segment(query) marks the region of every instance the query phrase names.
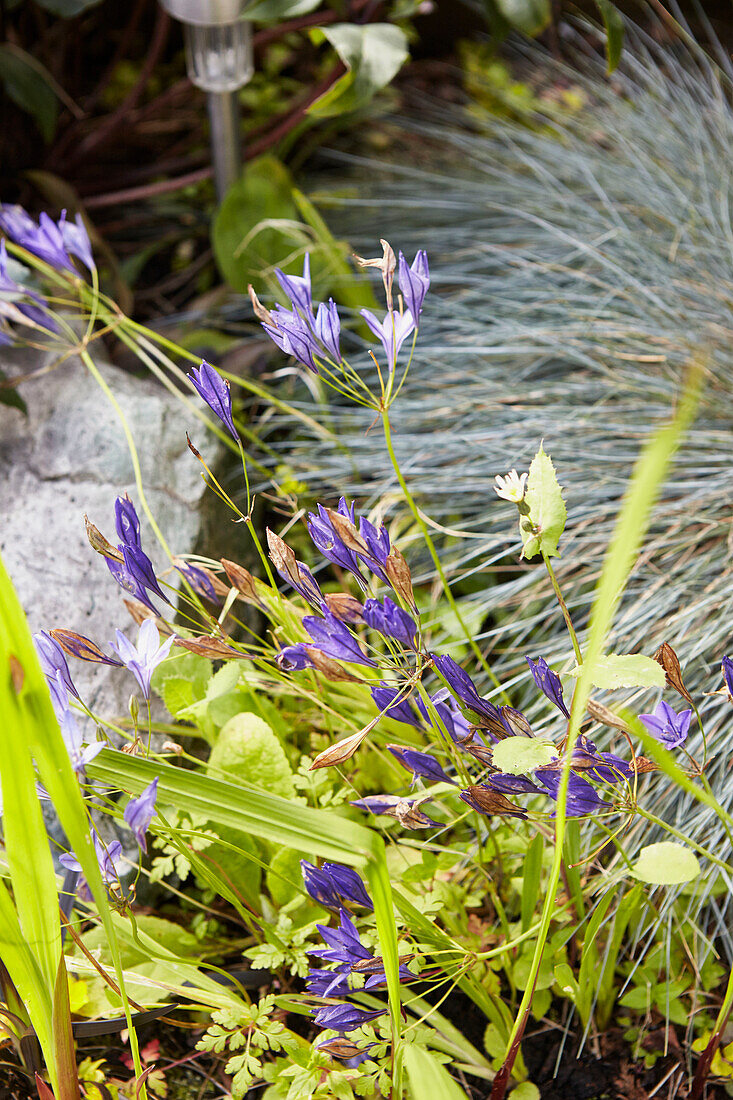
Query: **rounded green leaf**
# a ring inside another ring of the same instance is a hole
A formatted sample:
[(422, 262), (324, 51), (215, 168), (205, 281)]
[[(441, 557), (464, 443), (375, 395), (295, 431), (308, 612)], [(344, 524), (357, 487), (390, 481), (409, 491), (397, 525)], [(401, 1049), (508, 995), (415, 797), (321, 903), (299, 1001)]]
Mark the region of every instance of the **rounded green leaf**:
[(557, 757), (557, 751), (554, 745), (547, 742), (522, 736), (516, 736), (503, 739), (494, 746), (492, 753), (493, 764), (502, 772), (514, 775), (523, 775), (537, 768), (544, 767)]
[(254, 785), (284, 798), (291, 799), (295, 796), (292, 771), (281, 744), (270, 728), (261, 718), (251, 713), (239, 713), (230, 719), (221, 730), (210, 756), (207, 770), (214, 775), (224, 775), (231, 782), (241, 782)]
[(648, 845), (642, 849), (632, 871), (633, 876), (646, 883), (657, 885), (674, 885), (687, 882), (697, 877), (701, 872), (699, 861), (693, 852), (685, 846), (668, 841)]

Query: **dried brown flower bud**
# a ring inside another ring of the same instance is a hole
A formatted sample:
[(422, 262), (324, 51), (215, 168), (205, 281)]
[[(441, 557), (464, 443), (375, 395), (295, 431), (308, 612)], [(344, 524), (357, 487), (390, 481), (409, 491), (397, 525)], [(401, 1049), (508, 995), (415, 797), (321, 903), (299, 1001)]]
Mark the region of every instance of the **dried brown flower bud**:
[(363, 622), (363, 606), (360, 601), (350, 594), (346, 593), (335, 593), (325, 595), (325, 601), (330, 611), (338, 618), (348, 623), (357, 624)]
[(506, 720), (515, 735), (520, 736), (532, 737), (533, 735), (530, 725), (525, 716), (519, 711), (509, 706), (502, 706), (501, 711), (502, 715)]
[(155, 620), (161, 632), (171, 633), (170, 628), (166, 629), (167, 624), (164, 624), (152, 610), (137, 600), (124, 598), (123, 601), (134, 622), (139, 626), (147, 619), (151, 619)]
[(161, 748), (161, 752), (174, 754), (178, 756), (182, 755), (184, 751), (183, 747), (179, 743), (168, 740), (163, 743)]
[(248, 659), (248, 655), (240, 652), (233, 647), (216, 638), (208, 637), (193, 639), (177, 637), (175, 644), (199, 655), (212, 659), (234, 658), (243, 659)]
[(116, 547), (111, 544), (95, 525), (90, 522), (87, 515), (85, 513), (84, 520), (87, 537), (90, 544), (95, 551), (105, 557), (123, 563), (123, 555)]
[(603, 704), (592, 699), (587, 702), (587, 711), (595, 720), (610, 727), (617, 729), (624, 733), (631, 735), (632, 731), (626, 722)]
[(56, 642), (69, 654), (79, 659), (94, 663), (120, 665), (119, 661), (106, 655), (94, 641), (71, 630), (56, 628), (49, 632)]
[(320, 672), (327, 679), (332, 681), (361, 682), (358, 677), (355, 676), (342, 667), (337, 661), (325, 655), (322, 651), (310, 646), (306, 646), (305, 648), (313, 668)]
[(690, 705), (694, 705), (692, 698), (683, 681), (680, 663), (674, 649), (665, 641), (654, 654), (653, 658), (665, 671), (667, 685), (677, 691)]
[(243, 601), (262, 606), (262, 602), (258, 596), (254, 577), (243, 567), (236, 563), (227, 559), (221, 559), (222, 566), (231, 584), (237, 591)]
[(503, 794), (483, 785), (470, 786), (461, 792), (462, 796), (466, 795), (465, 802), (483, 813), (526, 819), (527, 814), (508, 799)]
[(278, 571), (285, 574), (296, 587), (299, 580), (299, 571), (294, 551), (274, 532), (267, 528), (266, 533), (270, 558)]
[(642, 756), (635, 756), (631, 762), (631, 767), (639, 774), (643, 774), (660, 770), (659, 766), (651, 760)]
[(261, 304), (253, 287), (250, 283), (248, 286), (248, 294), (252, 304), (255, 315), (260, 322), (277, 327), (272, 314)]
[(395, 817), (403, 827), (412, 830), (437, 825), (434, 821), (419, 809), (419, 806), (431, 797), (427, 797), (411, 800), (404, 799), (398, 801), (391, 812), (391, 816)]
[(386, 560), (384, 571), (387, 578), (396, 593), (415, 611), (417, 610), (414, 594), (410, 570), (405, 558), (399, 550), (393, 546)]
[(317, 1049), (335, 1057), (341, 1059), (349, 1059), (358, 1055), (363, 1055), (368, 1048), (362, 1047), (343, 1036), (337, 1036), (329, 1040), (317, 1044)]
[(353, 756), (364, 740), (374, 723), (370, 723), (370, 725), (332, 745), (318, 755), (313, 762), (310, 770), (326, 767), (338, 766)]
[(390, 312), (393, 308), (392, 288), (394, 275), (396, 268), (396, 258), (393, 249), (385, 239), (379, 239), (383, 249), (382, 257), (371, 259), (364, 259), (354, 254), (354, 259), (361, 268), (378, 268), (381, 272), (387, 300), (387, 306)]
[(369, 547), (366, 542), (350, 519), (333, 509), (325, 508), (337, 536), (348, 549), (356, 553), (365, 555), (368, 559), (372, 557)]

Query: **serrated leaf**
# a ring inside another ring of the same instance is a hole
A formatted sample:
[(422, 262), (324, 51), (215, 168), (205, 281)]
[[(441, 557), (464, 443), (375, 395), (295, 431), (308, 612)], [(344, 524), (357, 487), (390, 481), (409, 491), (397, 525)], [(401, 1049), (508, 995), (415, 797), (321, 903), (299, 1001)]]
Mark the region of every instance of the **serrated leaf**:
[(520, 531), (523, 544), (522, 557), (528, 559), (542, 553), (549, 557), (559, 556), (558, 544), (565, 527), (567, 512), (551, 458), (545, 453), (542, 444), (530, 466), (524, 502), (530, 513), (520, 518)]
[(639, 880), (653, 885), (675, 885), (691, 881), (701, 873), (699, 861), (692, 850), (682, 845), (669, 841), (665, 841), (650, 845), (642, 849), (631, 873)]
[[(604, 689), (613, 689), (627, 687), (661, 688), (665, 686), (665, 673), (662, 667), (652, 659), (640, 654), (621, 655), (609, 654), (598, 658), (589, 670), (591, 683), (596, 687)], [(581, 669), (577, 666), (570, 670), (569, 676), (579, 677)]]
[(492, 762), (499, 771), (513, 775), (523, 775), (548, 764), (557, 757), (557, 751), (554, 745), (537, 739), (519, 736), (505, 738), (498, 742), (492, 750)]
[(194, 695), (193, 684), (188, 680), (181, 677), (172, 677), (162, 683), (162, 696), (164, 704), (169, 713), (175, 718), (194, 703)]

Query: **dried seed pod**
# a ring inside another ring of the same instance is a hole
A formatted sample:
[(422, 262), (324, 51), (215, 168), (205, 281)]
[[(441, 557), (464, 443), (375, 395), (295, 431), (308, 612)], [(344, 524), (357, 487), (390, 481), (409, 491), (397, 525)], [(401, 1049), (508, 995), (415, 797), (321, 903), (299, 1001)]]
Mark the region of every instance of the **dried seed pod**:
[(399, 550), (393, 546), (387, 558), (384, 568), (385, 575), (396, 593), (415, 611), (417, 610), (414, 594), (410, 570), (405, 558)]
[(57, 628), (49, 632), (54, 639), (67, 653), (79, 659), (94, 663), (119, 666), (121, 662), (115, 658), (109, 657), (92, 640), (73, 631)]
[(460, 794), (464, 801), (473, 808), (484, 814), (514, 817), (526, 819), (527, 814), (499, 792), (495, 791), (484, 785), (474, 785), (462, 790)]
[(212, 659), (234, 658), (243, 659), (249, 659), (248, 655), (240, 652), (233, 647), (216, 638), (208, 637), (193, 639), (177, 637), (175, 644), (196, 654)]
[(95, 525), (90, 522), (87, 515), (85, 513), (84, 520), (87, 538), (91, 546), (96, 552), (109, 559), (122, 563), (124, 559), (122, 554), (116, 547), (112, 545)]
[(371, 724), (365, 728), (335, 743), (319, 754), (314, 760), (310, 770), (326, 767), (338, 766), (352, 757), (365, 739), (373, 724)]
[(664, 642), (653, 655), (653, 659), (664, 669), (667, 685), (677, 691), (689, 704), (694, 706), (692, 698), (684, 684), (679, 660), (674, 650), (669, 643)]
[(243, 601), (262, 606), (262, 602), (258, 596), (254, 577), (242, 566), (227, 559), (221, 559), (221, 564), (231, 584), (237, 591)]
[(587, 702), (587, 711), (595, 720), (610, 727), (617, 729), (626, 734), (631, 735), (632, 731), (626, 722), (603, 704), (592, 699)]
[(326, 594), (325, 599), (326, 604), (331, 613), (343, 621), (354, 624), (358, 624), (364, 621), (363, 613), (364, 609), (360, 601), (348, 593), (335, 593), (333, 594)]
[(315, 647), (304, 646), (312, 667), (318, 671), (328, 679), (335, 682), (341, 681), (348, 682), (361, 682), (358, 677), (349, 672), (337, 661), (329, 657)]
[(369, 547), (351, 520), (332, 508), (325, 509), (336, 534), (346, 548), (356, 553), (372, 558)]
[(635, 756), (630, 763), (630, 766), (639, 774), (645, 774), (651, 772), (660, 770), (659, 766), (651, 760), (642, 756)]

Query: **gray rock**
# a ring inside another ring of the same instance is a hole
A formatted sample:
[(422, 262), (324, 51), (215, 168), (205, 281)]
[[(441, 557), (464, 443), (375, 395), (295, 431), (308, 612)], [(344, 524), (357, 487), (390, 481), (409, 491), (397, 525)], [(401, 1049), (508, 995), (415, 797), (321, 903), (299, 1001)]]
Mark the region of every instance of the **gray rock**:
[[(26, 419), (20, 411), (0, 404), (0, 551), (29, 619), (32, 631), (63, 626), (90, 637), (104, 647), (118, 626), (130, 633), (131, 620), (122, 600), (122, 592), (111, 577), (102, 558), (91, 549), (85, 536), (84, 513), (114, 543), (114, 500), (119, 493), (129, 492), (141, 517), (143, 545), (159, 571), (170, 565), (144, 514), (135, 484), (133, 466), (121, 424), (109, 400), (81, 361), (74, 359), (19, 387), (30, 413)], [(192, 553), (200, 536), (200, 502), (206, 492), (198, 464), (186, 447), (186, 413), (173, 396), (149, 380), (135, 378), (103, 362), (98, 366), (120, 404), (137, 446), (145, 492), (152, 511), (173, 553)], [(126, 671), (70, 660), (75, 681), (89, 707), (105, 715), (125, 713), (136, 683)], [(38, 364), (27, 353), (3, 350), (6, 375), (13, 376)], [(215, 459), (217, 445), (211, 436), (207, 441), (207, 458)]]

